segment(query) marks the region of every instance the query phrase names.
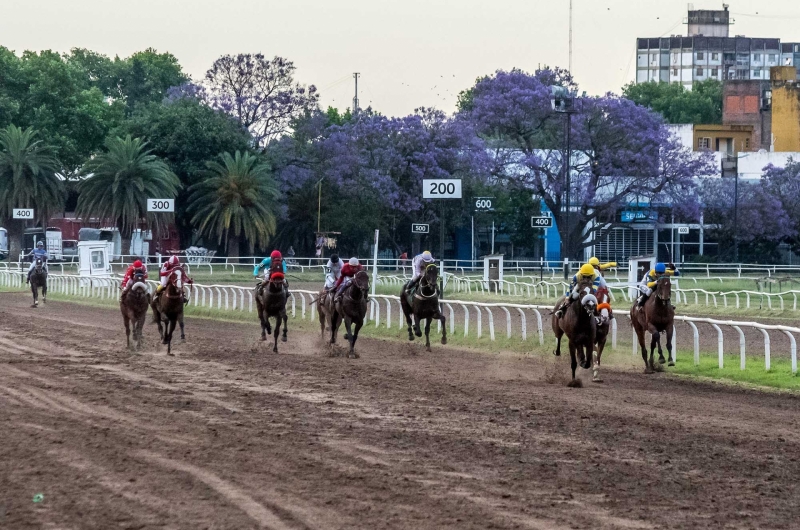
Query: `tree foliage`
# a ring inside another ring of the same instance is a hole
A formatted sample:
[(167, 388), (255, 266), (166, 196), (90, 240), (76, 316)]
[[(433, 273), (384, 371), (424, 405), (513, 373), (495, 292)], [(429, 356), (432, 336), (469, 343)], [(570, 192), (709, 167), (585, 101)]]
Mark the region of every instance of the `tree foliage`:
[(155, 227), (156, 231), (163, 229), (173, 219), (171, 214), (147, 212), (147, 200), (151, 198), (164, 199), (172, 199), (177, 195), (180, 184), (178, 179), (165, 162), (153, 154), (147, 147), (147, 143), (138, 138), (127, 137), (123, 138), (110, 138), (106, 143), (107, 151), (99, 154), (84, 165), (83, 174), (84, 179), (79, 186), (80, 195), (77, 206), (77, 214), (85, 218), (94, 217), (116, 221), (122, 233), (127, 236), (144, 221), (148, 226)]
[(644, 83), (630, 83), (623, 88), (623, 96), (638, 104), (649, 108), (661, 114), (667, 123), (676, 124), (722, 124), (722, 82), (712, 79), (704, 81), (694, 83), (692, 89), (687, 91), (681, 83), (648, 82)]
[(259, 161), (255, 154), (237, 152), (233, 155), (224, 152), (217, 161), (208, 162), (206, 177), (190, 188), (189, 210), (193, 215), (192, 220), (202, 235), (216, 238), (218, 243), (224, 243), (229, 255), (238, 256), (241, 237), (245, 239), (251, 254), (256, 247), (265, 249), (276, 229), (276, 214), (279, 192), (268, 165)]

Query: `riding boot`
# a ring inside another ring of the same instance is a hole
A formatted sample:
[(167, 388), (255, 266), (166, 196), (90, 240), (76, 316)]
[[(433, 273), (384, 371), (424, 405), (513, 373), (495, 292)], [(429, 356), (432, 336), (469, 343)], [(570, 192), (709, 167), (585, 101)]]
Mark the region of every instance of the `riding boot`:
[(557, 318), (562, 318), (565, 310), (568, 308), (572, 301), (572, 297), (567, 297), (560, 307), (559, 308), (555, 313), (555, 314)]
[(27, 274), (26, 284), (29, 283), (30, 283), (30, 279), (32, 271), (29, 270)]
[(643, 307), (649, 297), (642, 294), (639, 298), (638, 302), (638, 306), (641, 307)]

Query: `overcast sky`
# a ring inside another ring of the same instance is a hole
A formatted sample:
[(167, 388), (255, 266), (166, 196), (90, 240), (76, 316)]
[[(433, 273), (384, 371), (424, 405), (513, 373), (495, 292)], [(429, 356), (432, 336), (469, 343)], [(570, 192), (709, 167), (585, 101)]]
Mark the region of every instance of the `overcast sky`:
[[(198, 80), (220, 54), (260, 51), (268, 56), (280, 55), (295, 62), (299, 82), (318, 86), (324, 104), (344, 108), (352, 105), (353, 89), (352, 72), (359, 71), (361, 107), (371, 106), (388, 115), (408, 114), (420, 106), (432, 106), (452, 112), (458, 92), (472, 84), (477, 76), (515, 67), (532, 71), (539, 65), (568, 66), (568, 0), (173, 0), (0, 0), (0, 44), (16, 51), (50, 49), (66, 52), (73, 47), (89, 48), (111, 56), (125, 56), (149, 46), (175, 54), (187, 72)], [(634, 76), (635, 38), (685, 34), (686, 2), (674, 0), (574, 0), (573, 71), (582, 89), (594, 94), (618, 90)], [(730, 33), (756, 37), (779, 37), (783, 41), (800, 42), (800, 3), (796, 0), (731, 0), (731, 11), (736, 21)], [(704, 1), (694, 3), (696, 9), (721, 9), (721, 2)]]

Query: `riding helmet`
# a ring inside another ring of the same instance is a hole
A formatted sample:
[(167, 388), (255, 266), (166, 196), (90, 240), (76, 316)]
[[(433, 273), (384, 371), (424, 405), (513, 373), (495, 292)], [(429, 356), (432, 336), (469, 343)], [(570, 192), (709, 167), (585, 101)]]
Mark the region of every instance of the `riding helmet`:
[(36, 248), (43, 248), (44, 246), (44, 245), (43, 241), (38, 241), (36, 246), (38, 247)]
[(282, 258), (282, 254), (277, 250), (273, 250), (270, 256), (273, 259), (280, 259)]
[(358, 258), (354, 257), (351, 257), (349, 261), (349, 265), (352, 267), (358, 266), (359, 265), (359, 261)]
[(599, 267), (600, 263), (599, 259), (597, 257), (593, 257), (587, 262), (594, 267)]
[(144, 265), (143, 264), (140, 260), (136, 260), (132, 264), (134, 268), (140, 268)]
[(330, 257), (330, 261), (333, 263), (338, 263), (339, 261), (339, 256), (336, 254), (332, 254)]
[(658, 274), (664, 274), (666, 271), (666, 267), (664, 263), (658, 262), (655, 267), (655, 272)]
[(587, 263), (580, 267), (579, 274), (583, 276), (592, 276), (595, 274), (595, 270), (593, 266)]
[(422, 259), (427, 262), (430, 262), (434, 260), (432, 255), (431, 252), (426, 250), (422, 254)]

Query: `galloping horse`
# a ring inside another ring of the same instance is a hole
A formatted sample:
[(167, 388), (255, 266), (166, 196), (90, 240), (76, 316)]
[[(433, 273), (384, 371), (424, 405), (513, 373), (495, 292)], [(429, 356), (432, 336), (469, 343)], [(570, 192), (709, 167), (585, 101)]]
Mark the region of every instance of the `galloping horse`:
[[(581, 296), (580, 303), (572, 302), (560, 318), (553, 314), (551, 324), (557, 340), (557, 345), (553, 355), (560, 356), (561, 339), (565, 333), (568, 338), (568, 344), (571, 360), (572, 380), (568, 386), (577, 386), (575, 374), (579, 359), (582, 368), (589, 369), (592, 364), (592, 354), (596, 338), (596, 327), (595, 312), (597, 304), (597, 298), (591, 293), (592, 281), (591, 277), (583, 280), (578, 284), (577, 289)], [(554, 312), (561, 306), (565, 297), (561, 297), (555, 305)]]
[(46, 303), (47, 287), (47, 273), (44, 267), (43, 261), (41, 258), (37, 258), (35, 264), (34, 269), (31, 274), (30, 279), (30, 284), (33, 297), (33, 303), (31, 307), (36, 308), (38, 307), (38, 290), (41, 286), (43, 302)]
[[(668, 366), (675, 366), (672, 341), (675, 311), (670, 302), (671, 296), (671, 282), (670, 277), (665, 275), (658, 278), (656, 286), (652, 294), (641, 308), (635, 300), (630, 312), (631, 322), (637, 335), (645, 365), (645, 373), (649, 374), (655, 372), (654, 353), (657, 344), (659, 355), (659, 363), (664, 365), (665, 361), (660, 341), (660, 333), (666, 332), (667, 347), (669, 358)], [(645, 343), (645, 331), (651, 332), (650, 356), (648, 361)]]
[[(429, 335), (431, 322), (434, 319), (441, 321), (442, 333), (441, 345), (447, 344), (446, 317), (441, 313), (439, 303), (439, 292), (437, 286), (439, 268), (434, 264), (428, 264), (415, 291), (411, 293), (407, 292), (405, 284), (400, 295), (401, 306), (405, 316), (408, 327), (409, 341), (414, 341), (414, 334), (418, 337), (423, 336), (419, 326), (423, 318), (426, 322), (425, 328), (426, 350), (431, 352)], [(414, 318), (414, 331), (412, 335), (412, 313)]]
[(370, 287), (368, 274), (364, 271), (358, 271), (352, 281), (345, 288), (339, 301), (333, 304), (333, 310), (331, 314), (331, 344), (335, 343), (337, 332), (343, 320), (346, 330), (345, 339), (349, 341), (350, 348), (347, 357), (360, 358), (354, 349), (359, 332), (363, 325), (367, 310), (367, 297)]
[(285, 289), (283, 275), (275, 273), (272, 279), (267, 280), (265, 285), (259, 290), (256, 299), (259, 319), (261, 324), (261, 341), (267, 341), (267, 335), (272, 334), (272, 331), (269, 319), (274, 317), (276, 321), (274, 333), (274, 343), (273, 352), (278, 354), (278, 338), (280, 334), (281, 326), (283, 322), (283, 331), (282, 342), (287, 342), (288, 323), (288, 319), (285, 306), (288, 298), (288, 294)]
[(166, 288), (158, 295), (154, 297), (151, 303), (155, 322), (157, 323), (162, 342), (168, 346), (168, 355), (171, 355), (171, 339), (176, 326), (176, 323), (180, 325), (181, 339), (185, 339), (184, 330), (183, 310), (184, 306), (183, 299), (183, 279), (181, 270), (174, 270), (168, 278)]
[(131, 346), (130, 336), (131, 334), (130, 324), (133, 323), (133, 337), (136, 349), (141, 348), (142, 336), (142, 332), (146, 316), (147, 309), (150, 304), (150, 295), (144, 277), (144, 273), (137, 271), (133, 277), (134, 284), (131, 289), (124, 293), (120, 301), (120, 308), (123, 318), (127, 340), (127, 346), (130, 350)]

